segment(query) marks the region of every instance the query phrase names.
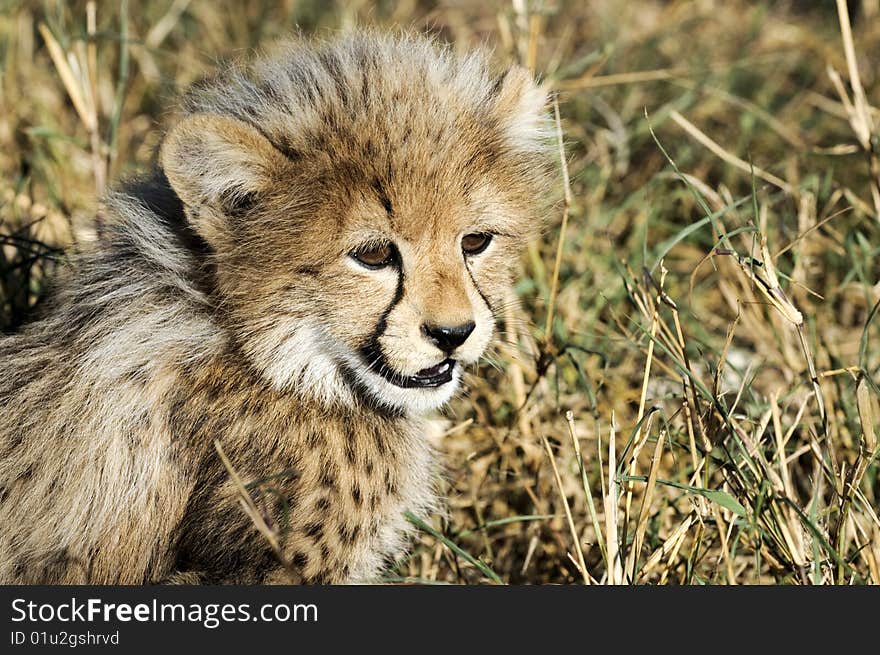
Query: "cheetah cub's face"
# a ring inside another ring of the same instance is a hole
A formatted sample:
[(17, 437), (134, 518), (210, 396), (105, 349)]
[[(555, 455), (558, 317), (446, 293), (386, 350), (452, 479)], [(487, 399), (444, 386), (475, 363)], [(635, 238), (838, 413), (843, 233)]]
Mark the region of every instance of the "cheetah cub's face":
[(546, 176), (547, 129), (544, 94), (520, 68), (493, 77), (481, 56), (458, 58), (426, 40), (385, 37), (359, 37), (314, 49), (290, 44), (248, 68), (224, 73), (190, 96), (184, 115), (162, 143), (161, 164), (193, 227), (211, 249), (220, 315), (252, 365), (278, 387), (299, 391), (325, 403), (350, 403), (363, 399), (403, 412), (423, 412), (445, 403), (458, 387), (463, 367), (476, 363), (490, 342), (521, 247), (539, 228), (534, 206)]
[(394, 203), (382, 188), (376, 211), (365, 210), (360, 221), (355, 221), (343, 238), (350, 247), (342, 256), (339, 265), (364, 293), (359, 303), (340, 304), (341, 314), (335, 324), (341, 327), (347, 317), (355, 318), (354, 330), (338, 330), (335, 335), (347, 346), (341, 358), (370, 395), (392, 406), (430, 409), (447, 401), (458, 386), (463, 366), (475, 363), (487, 347), (494, 333), (494, 310), (502, 303), (510, 261), (517, 251), (496, 218), (494, 222), (486, 206), (478, 207), (462, 199), (460, 207), (450, 202), (437, 220), (427, 213), (416, 195), (411, 205), (400, 202), (400, 209), (413, 217), (408, 221), (396, 221)]

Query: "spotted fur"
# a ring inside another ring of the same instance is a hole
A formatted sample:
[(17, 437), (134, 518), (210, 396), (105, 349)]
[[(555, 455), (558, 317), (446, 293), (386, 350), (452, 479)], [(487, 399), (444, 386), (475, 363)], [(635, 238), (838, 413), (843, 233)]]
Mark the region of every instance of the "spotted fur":
[[(431, 414), (454, 394), (462, 366), (475, 363), (490, 340), (520, 247), (540, 228), (536, 205), (547, 177), (547, 128), (544, 93), (521, 68), (493, 76), (483, 54), (460, 56), (424, 37), (359, 33), (322, 43), (296, 39), (280, 45), (248, 64), (231, 66), (193, 88), (169, 122), (154, 172), (122, 185), (105, 199), (98, 237), (65, 267), (43, 318), (0, 342), (0, 583), (284, 582), (289, 579), (266, 540), (239, 507), (236, 490), (212, 445), (218, 439), (270, 527), (280, 535), (284, 555), (305, 583), (372, 581), (407, 546), (406, 510), (423, 516), (436, 506), (434, 444), (443, 424)], [(451, 356), (427, 338), (422, 326), (470, 322), (476, 327)], [(457, 361), (451, 380), (433, 387), (411, 388), (395, 383), (438, 365), (448, 355)], [(350, 255), (376, 241), (393, 245), (394, 265), (369, 270)], [(472, 232), (495, 235), (484, 253), (464, 255), (460, 238)]]

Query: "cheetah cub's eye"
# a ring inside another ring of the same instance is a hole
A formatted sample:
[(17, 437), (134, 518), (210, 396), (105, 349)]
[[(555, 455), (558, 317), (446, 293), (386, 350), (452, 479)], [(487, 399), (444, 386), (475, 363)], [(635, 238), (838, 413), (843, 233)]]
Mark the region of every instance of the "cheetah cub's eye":
[(375, 270), (383, 268), (393, 264), (396, 259), (396, 252), (392, 244), (387, 242), (379, 244), (369, 244), (361, 247), (351, 252), (350, 256), (367, 269)]
[(462, 238), (461, 243), (462, 251), (467, 255), (476, 255), (482, 253), (489, 245), (492, 240), (493, 235), (486, 233), (474, 233), (470, 234), (467, 234)]

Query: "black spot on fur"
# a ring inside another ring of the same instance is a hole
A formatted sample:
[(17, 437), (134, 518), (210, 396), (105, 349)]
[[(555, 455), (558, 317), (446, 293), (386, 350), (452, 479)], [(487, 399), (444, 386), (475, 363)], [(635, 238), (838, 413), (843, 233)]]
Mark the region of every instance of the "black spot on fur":
[(385, 436), (383, 432), (380, 429), (375, 431), (375, 439), (378, 450), (381, 455), (386, 455), (388, 452), (388, 448)]
[(361, 491), (358, 485), (354, 485), (351, 491), (351, 495), (353, 500), (356, 505), (360, 507), (362, 504), (363, 500)]
[(34, 473), (35, 467), (32, 463), (16, 478), (16, 481), (26, 482), (32, 478)]
[(342, 525), (340, 529), (340, 535), (341, 541), (349, 545), (354, 543), (360, 531), (360, 526), (356, 525), (351, 526), (347, 525)]
[(346, 441), (344, 449), (346, 458), (349, 464), (354, 465), (356, 461), (356, 455), (353, 443), (352, 442), (352, 435), (348, 435), (348, 440)]
[(321, 462), (321, 471), (319, 477), (320, 484), (327, 488), (335, 488), (337, 484), (338, 466), (325, 454)]
[(392, 479), (390, 470), (386, 470), (385, 477), (385, 486), (386, 492), (390, 495), (394, 495), (397, 491), (397, 487), (395, 483)]
[(336, 479), (333, 473), (329, 470), (326, 469), (321, 472), (320, 477), (320, 482), (323, 487), (328, 488), (335, 488), (336, 484)]
[(291, 559), (292, 565), (297, 568), (300, 572), (304, 571), (308, 567), (309, 561), (308, 555), (302, 552), (296, 552)]
[(316, 542), (320, 540), (323, 535), (324, 530), (324, 526), (319, 523), (315, 522), (306, 526), (305, 530), (305, 534)]

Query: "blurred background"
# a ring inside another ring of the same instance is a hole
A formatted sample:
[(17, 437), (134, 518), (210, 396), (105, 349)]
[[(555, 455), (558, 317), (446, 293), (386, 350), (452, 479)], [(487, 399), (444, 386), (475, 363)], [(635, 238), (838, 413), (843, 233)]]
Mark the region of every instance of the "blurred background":
[(0, 2), (0, 329), (11, 333), (38, 310), (57, 268), (92, 236), (92, 220), (107, 187), (149, 165), (176, 94), (221, 63), (295, 30), (327, 35), (365, 25), (430, 32), (457, 50), (487, 47), (500, 68), (515, 62), (534, 71), (558, 101), (560, 145), (558, 179), (544, 237), (524, 255), (515, 294), (521, 307), (505, 315), (498, 343), (448, 412), (452, 427), (443, 440), (448, 515), (420, 524), (417, 548), (388, 574), (388, 581), (473, 583), (880, 584), (880, 487), (876, 419), (880, 414), (880, 256), (880, 0), (747, 2), (739, 0), (423, 1), (373, 2), (150, 0), (139, 2), (45, 2)]

